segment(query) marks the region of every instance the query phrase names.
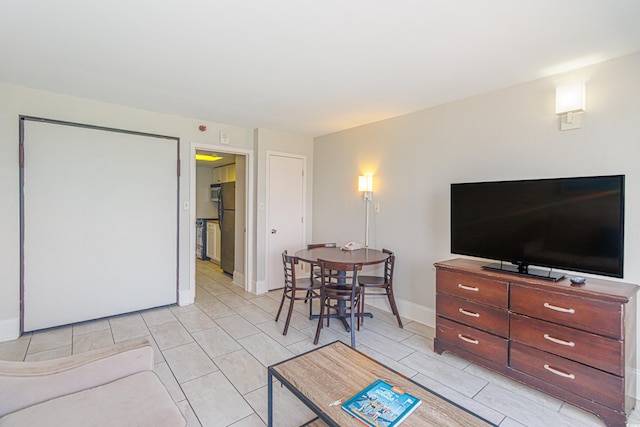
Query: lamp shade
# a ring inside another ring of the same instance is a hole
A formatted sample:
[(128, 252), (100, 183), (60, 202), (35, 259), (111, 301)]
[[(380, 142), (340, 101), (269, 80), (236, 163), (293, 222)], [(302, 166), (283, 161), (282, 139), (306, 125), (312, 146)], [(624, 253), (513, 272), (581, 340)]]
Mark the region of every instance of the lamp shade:
[(372, 192), (373, 188), (373, 176), (371, 175), (362, 175), (364, 176), (359, 176), (358, 183), (358, 191), (361, 192)]
[(556, 114), (563, 114), (571, 112), (581, 112), (585, 111), (585, 83), (575, 83), (556, 87)]

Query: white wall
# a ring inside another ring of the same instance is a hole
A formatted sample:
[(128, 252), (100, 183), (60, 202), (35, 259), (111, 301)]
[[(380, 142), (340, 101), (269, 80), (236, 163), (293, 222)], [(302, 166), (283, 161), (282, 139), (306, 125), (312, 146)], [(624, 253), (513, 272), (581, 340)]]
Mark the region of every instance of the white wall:
[[(371, 214), (370, 247), (394, 249), (398, 258), (394, 283), (402, 315), (434, 325), (435, 277), (432, 263), (450, 258), (449, 187), (452, 182), (520, 179), (613, 174), (626, 174), (625, 282), (640, 283), (640, 207), (640, 53), (565, 74), (544, 79), (314, 139), (314, 160), (313, 239), (319, 241), (364, 241), (364, 203), (356, 188), (358, 174), (374, 173), (373, 203), (380, 203), (381, 214)], [(555, 84), (574, 78), (586, 80), (586, 109), (581, 130), (558, 131), (558, 118), (554, 113)]]
[[(247, 156), (236, 156), (236, 189), (235, 212), (236, 216), (235, 223), (236, 225), (235, 230), (234, 265), (234, 283), (244, 283), (246, 274), (244, 269), (245, 259), (246, 240), (245, 238), (247, 231), (243, 226), (245, 221), (247, 209), (246, 201), (247, 185), (246, 177), (247, 163)], [(215, 216), (217, 217), (217, 211)]]
[[(252, 151), (255, 143), (254, 130), (210, 122), (161, 114), (110, 104), (16, 86), (0, 82), (0, 162), (0, 286), (0, 341), (17, 337), (19, 330), (20, 279), (19, 258), (19, 227), (20, 223), (19, 196), (18, 134), (19, 114), (170, 136), (180, 137), (181, 178), (180, 183), (180, 205), (189, 200), (191, 208), (195, 209), (195, 200), (191, 201), (189, 188), (190, 166), (189, 155), (192, 143), (210, 145), (215, 152), (220, 130), (230, 135), (230, 144), (223, 146)], [(189, 294), (189, 268), (191, 243), (189, 211), (181, 210), (179, 229), (179, 294)], [(283, 138), (268, 139), (263, 145), (283, 152), (290, 148), (296, 136), (287, 133)], [(305, 137), (301, 138), (308, 143), (304, 150), (312, 158), (312, 139)], [(208, 127), (208, 132), (200, 132), (197, 127), (202, 124)], [(258, 173), (253, 173), (254, 181), (265, 180)], [(144, 167), (145, 159), (140, 159), (140, 166)], [(256, 251), (262, 257), (262, 248)], [(276, 135), (276, 131), (265, 133)]]

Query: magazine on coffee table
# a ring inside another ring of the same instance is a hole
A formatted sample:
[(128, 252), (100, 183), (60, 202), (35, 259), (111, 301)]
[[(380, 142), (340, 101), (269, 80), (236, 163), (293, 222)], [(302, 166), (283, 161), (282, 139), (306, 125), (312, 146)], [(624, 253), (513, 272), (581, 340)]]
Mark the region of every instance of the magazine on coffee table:
[(342, 409), (367, 425), (373, 427), (393, 427), (397, 426), (422, 403), (419, 399), (379, 379), (349, 399), (342, 405)]

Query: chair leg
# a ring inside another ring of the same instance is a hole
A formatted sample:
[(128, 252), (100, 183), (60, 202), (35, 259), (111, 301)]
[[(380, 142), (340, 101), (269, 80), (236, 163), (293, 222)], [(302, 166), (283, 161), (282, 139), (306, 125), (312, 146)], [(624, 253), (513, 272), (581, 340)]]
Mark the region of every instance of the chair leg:
[(357, 310), (354, 310), (353, 303), (355, 301), (352, 301), (352, 306), (350, 312), (350, 321), (351, 343), (351, 347), (355, 349), (356, 348), (355, 341), (355, 327), (354, 329), (355, 311)]
[(361, 305), (362, 301), (361, 299), (362, 295), (360, 295), (358, 299), (357, 306), (357, 328), (358, 332), (360, 330), (361, 322), (364, 316), (363, 315), (363, 306)]
[(292, 314), (295, 298), (296, 297), (295, 293), (295, 289), (291, 289), (291, 296), (290, 303), (284, 329), (283, 331), (283, 335), (287, 334), (290, 321)]
[(279, 319), (279, 317), (281, 313), (286, 296), (287, 287), (286, 289), (286, 286), (283, 290), (283, 294), (279, 308), (275, 319), (276, 323)]
[(365, 305), (364, 307), (365, 301), (365, 287), (361, 287), (361, 292), (359, 304), (359, 309), (360, 307), (359, 314), (359, 319), (360, 317), (362, 323), (360, 324), (364, 325), (364, 315)]
[(314, 340), (314, 345), (317, 345), (319, 340), (320, 332), (323, 326), (324, 305), (324, 299), (321, 295), (321, 304), (320, 308), (319, 315), (318, 323)]
[[(310, 305), (313, 301), (312, 295), (312, 291), (310, 290), (308, 291), (307, 292), (307, 298), (305, 298), (304, 303), (306, 304), (309, 299), (310, 301)], [(313, 281), (314, 275), (313, 277), (314, 270), (314, 266), (315, 265), (311, 264), (310, 274), (309, 278), (312, 286), (313, 285)]]
[(403, 328), (403, 325), (396, 304), (392, 288), (388, 288), (388, 295), (389, 301), (392, 309), (393, 315), (394, 313), (396, 317), (400, 328)]

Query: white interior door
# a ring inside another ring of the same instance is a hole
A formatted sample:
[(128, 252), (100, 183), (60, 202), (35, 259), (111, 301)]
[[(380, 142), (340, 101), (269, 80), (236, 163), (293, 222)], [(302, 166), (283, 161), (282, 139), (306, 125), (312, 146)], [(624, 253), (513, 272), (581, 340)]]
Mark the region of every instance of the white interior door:
[(24, 332), (174, 303), (177, 301), (177, 140), (48, 122), (24, 120), (23, 146), (24, 154), (22, 210), (23, 214), (23, 302), (22, 315)]
[(304, 243), (304, 214), (305, 210), (304, 183), (304, 158), (277, 154), (269, 154), (268, 158), (267, 223), (268, 241), (267, 250), (268, 255), (267, 278), (267, 288), (270, 290), (284, 287), (283, 280), (282, 252), (286, 249), (291, 255), (297, 250), (302, 248)]

